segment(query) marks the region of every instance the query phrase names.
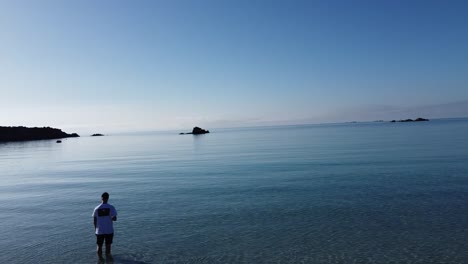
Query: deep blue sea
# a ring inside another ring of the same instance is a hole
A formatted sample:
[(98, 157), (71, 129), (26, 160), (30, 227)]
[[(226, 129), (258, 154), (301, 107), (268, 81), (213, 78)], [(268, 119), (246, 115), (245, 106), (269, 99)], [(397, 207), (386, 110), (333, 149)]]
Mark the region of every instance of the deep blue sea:
[(468, 119), (447, 119), (413, 123), (397, 123), (381, 122), (226, 129), (212, 129), (210, 134), (195, 136), (171, 132), (139, 133), (65, 139), (60, 145), (51, 140), (0, 144), (0, 263), (101, 263), (96, 256), (92, 211), (100, 202), (100, 194), (105, 191), (110, 193), (110, 202), (118, 211), (113, 248), (114, 263), (464, 263), (468, 263)]

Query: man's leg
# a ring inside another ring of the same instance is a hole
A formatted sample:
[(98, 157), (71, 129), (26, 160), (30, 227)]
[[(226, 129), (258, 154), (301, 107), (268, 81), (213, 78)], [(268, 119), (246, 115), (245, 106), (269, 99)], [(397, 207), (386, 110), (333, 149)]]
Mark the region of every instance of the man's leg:
[(111, 245), (113, 241), (113, 234), (109, 234), (105, 236), (106, 248), (106, 255), (110, 255), (111, 253)]
[(97, 246), (97, 253), (100, 257), (102, 254), (102, 246), (104, 241), (104, 237), (101, 235), (96, 235), (97, 241), (96, 240)]
[(102, 244), (98, 244), (97, 247), (97, 254), (101, 256), (102, 254)]
[(106, 244), (106, 255), (110, 255), (111, 253), (111, 244)]

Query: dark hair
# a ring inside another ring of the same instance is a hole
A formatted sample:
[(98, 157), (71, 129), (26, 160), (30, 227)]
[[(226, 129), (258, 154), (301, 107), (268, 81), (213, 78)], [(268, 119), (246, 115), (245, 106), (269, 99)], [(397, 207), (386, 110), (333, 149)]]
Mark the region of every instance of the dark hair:
[(104, 200), (108, 200), (109, 198), (109, 194), (106, 192), (104, 192), (101, 196)]

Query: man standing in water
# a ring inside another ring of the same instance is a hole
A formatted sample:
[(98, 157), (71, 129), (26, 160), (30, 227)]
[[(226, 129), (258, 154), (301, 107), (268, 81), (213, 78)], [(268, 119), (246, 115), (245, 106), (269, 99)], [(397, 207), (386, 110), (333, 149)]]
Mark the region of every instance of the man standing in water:
[(102, 203), (94, 209), (93, 213), (95, 232), (97, 240), (97, 254), (102, 256), (102, 246), (105, 240), (106, 248), (106, 255), (111, 255), (111, 246), (113, 239), (114, 232), (113, 227), (113, 221), (117, 221), (117, 213), (113, 205), (108, 204), (109, 195), (106, 191), (101, 195)]

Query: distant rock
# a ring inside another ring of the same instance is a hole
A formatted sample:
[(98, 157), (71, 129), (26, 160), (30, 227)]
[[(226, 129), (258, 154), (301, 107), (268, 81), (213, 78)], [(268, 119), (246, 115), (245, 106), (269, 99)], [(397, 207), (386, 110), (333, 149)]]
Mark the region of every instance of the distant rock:
[(192, 131), (193, 132), (183, 133), (179, 133), (179, 135), (189, 134), (193, 134), (196, 135), (210, 133), (209, 130), (206, 130), (199, 127), (194, 127)]
[(56, 143), (62, 143), (62, 141), (61, 140), (57, 140)]
[(413, 121), (417, 122), (424, 121), (429, 121), (429, 119), (422, 118), (418, 118)]
[(417, 119), (412, 120), (414, 119), (406, 119), (397, 121), (395, 120), (390, 121), (392, 122), (414, 122), (429, 121), (429, 119), (421, 118), (415, 118)]
[(95, 134), (90, 135), (93, 137), (100, 136), (105, 136), (102, 134), (97, 133)]
[(192, 134), (205, 134), (210, 132), (208, 130), (204, 130), (204, 129), (198, 127), (194, 127), (192, 131)]
[(21, 126), (17, 127), (0, 127), (0, 142), (17, 141), (41, 140), (44, 139), (59, 139), (71, 137), (79, 137), (77, 133), (68, 134), (57, 128), (45, 127), (40, 128), (36, 127), (31, 128)]

